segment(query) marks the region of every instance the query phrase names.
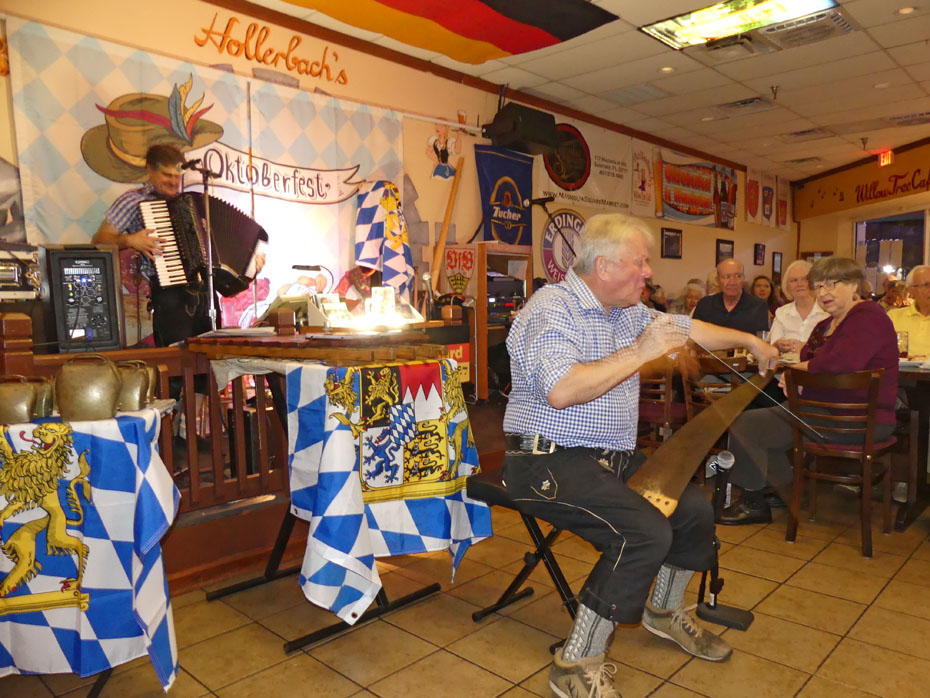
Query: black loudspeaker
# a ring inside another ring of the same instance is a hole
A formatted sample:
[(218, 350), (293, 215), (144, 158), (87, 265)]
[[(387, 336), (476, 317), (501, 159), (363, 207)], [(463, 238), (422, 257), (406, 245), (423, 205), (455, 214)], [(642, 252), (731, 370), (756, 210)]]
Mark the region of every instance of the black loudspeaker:
[(549, 153), (559, 145), (559, 137), (554, 118), (552, 114), (511, 102), (504, 106), (495, 116), (493, 122), (482, 126), (482, 133), (484, 137), (491, 139), (493, 145), (533, 155)]

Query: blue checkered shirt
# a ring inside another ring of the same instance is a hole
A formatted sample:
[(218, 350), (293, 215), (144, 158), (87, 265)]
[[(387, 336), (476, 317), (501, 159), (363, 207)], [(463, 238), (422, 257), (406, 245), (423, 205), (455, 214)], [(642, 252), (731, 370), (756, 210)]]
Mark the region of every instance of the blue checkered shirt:
[[(634, 374), (603, 395), (589, 402), (557, 410), (548, 405), (547, 396), (557, 381), (575, 364), (599, 360), (622, 348), (630, 346), (652, 319), (652, 312), (642, 304), (626, 308), (612, 308), (609, 315), (581, 278), (570, 269), (563, 282), (544, 286), (535, 293), (513, 323), (506, 342), (511, 358), (512, 387), (504, 420), (504, 431), (510, 433), (539, 434), (562, 446), (579, 446), (617, 450), (635, 450), (639, 394), (639, 375)], [(671, 316), (677, 324), (690, 329), (691, 318), (686, 315)]]
[[(129, 190), (117, 198), (105, 213), (105, 220), (111, 224), (119, 233), (128, 234), (137, 232), (145, 227), (139, 206), (141, 202), (165, 198), (156, 192), (151, 182), (146, 182), (141, 188)], [(151, 280), (154, 276), (154, 267), (149, 259), (144, 255), (140, 254), (140, 272), (146, 279)]]

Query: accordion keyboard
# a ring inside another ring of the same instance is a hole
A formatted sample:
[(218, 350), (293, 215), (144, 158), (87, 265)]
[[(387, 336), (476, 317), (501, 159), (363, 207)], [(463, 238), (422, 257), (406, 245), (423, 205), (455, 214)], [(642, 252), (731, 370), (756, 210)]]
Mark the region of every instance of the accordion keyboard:
[(154, 264), (159, 284), (163, 287), (188, 284), (188, 282), (175, 236), (173, 230), (167, 203), (162, 200), (141, 202), (140, 207), (145, 227), (153, 230), (152, 235), (157, 238), (161, 246), (162, 254), (154, 256)]

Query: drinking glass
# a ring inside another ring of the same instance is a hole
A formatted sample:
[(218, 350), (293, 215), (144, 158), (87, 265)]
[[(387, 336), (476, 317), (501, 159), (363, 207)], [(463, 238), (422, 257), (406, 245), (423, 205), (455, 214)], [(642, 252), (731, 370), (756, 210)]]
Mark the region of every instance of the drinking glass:
[(908, 332), (904, 331), (896, 332), (899, 358), (905, 359), (908, 357), (909, 341)]

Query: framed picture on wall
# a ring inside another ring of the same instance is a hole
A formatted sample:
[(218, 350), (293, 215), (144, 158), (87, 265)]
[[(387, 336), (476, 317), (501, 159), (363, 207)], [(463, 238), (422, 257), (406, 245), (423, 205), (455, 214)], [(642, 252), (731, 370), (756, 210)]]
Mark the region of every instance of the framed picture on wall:
[(782, 252), (772, 252), (772, 280), (776, 285), (780, 283), (781, 279), (782, 263)]
[(715, 265), (726, 259), (734, 257), (734, 240), (716, 239), (716, 258)]
[(661, 257), (666, 258), (681, 259), (682, 255), (682, 229), (664, 228), (661, 229)]
[(759, 266), (764, 266), (765, 248), (765, 244), (754, 244), (754, 265)]

